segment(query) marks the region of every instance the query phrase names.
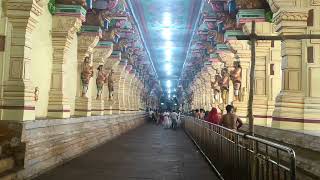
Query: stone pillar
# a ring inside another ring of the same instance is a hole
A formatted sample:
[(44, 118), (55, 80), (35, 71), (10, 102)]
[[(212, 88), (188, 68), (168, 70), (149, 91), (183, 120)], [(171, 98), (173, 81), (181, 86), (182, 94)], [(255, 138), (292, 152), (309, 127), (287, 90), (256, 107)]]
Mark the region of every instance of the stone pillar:
[[(89, 26), (82, 26), (81, 32), (82, 33), (78, 35), (78, 50), (77, 57), (78, 61), (77, 86), (77, 95), (75, 99), (75, 115), (78, 116), (91, 116), (91, 99), (86, 96), (82, 96), (81, 77), (82, 65), (84, 61), (85, 57), (92, 57), (93, 51), (93, 49), (97, 44), (101, 36), (101, 28), (97, 27), (95, 32), (87, 32), (87, 29), (91, 29), (93, 28)], [(91, 78), (89, 86), (94, 82)], [(87, 94), (91, 93), (89, 88)]]
[[(320, 130), (320, 121), (319, 117), (320, 111), (320, 91), (319, 80), (320, 66), (318, 53), (319, 49), (319, 40), (287, 40), (282, 42), (282, 55), (282, 63), (281, 67), (282, 71), (282, 85), (280, 94), (276, 97), (275, 109), (273, 115), (272, 127), (287, 129), (312, 130)], [(308, 18), (308, 8), (294, 7), (285, 6), (289, 9), (282, 9), (282, 7), (274, 14), (274, 22), (276, 26), (276, 30), (281, 34), (286, 35), (307, 34), (312, 33), (319, 34), (319, 11), (314, 11), (314, 19), (310, 19), (314, 26), (307, 26)]]
[[(280, 51), (281, 49), (279, 41), (272, 42), (270, 41), (257, 41), (256, 46), (256, 56), (255, 79), (255, 86), (253, 110), (254, 114), (254, 124), (259, 125), (267, 126), (271, 126), (272, 118), (272, 114), (274, 109), (274, 105), (275, 97), (280, 91), (281, 84), (280, 77), (280, 58), (281, 60)], [(276, 36), (277, 34), (274, 30), (273, 24), (266, 22), (260, 22), (256, 24), (256, 33), (259, 35), (272, 36), (270, 35)], [(247, 23), (244, 27), (244, 32), (247, 34), (251, 33), (251, 23)]]
[(11, 49), (12, 30), (12, 26), (9, 22), (7, 17), (1, 15), (3, 13), (2, 4), (2, 0), (0, 3), (0, 37), (1, 36), (5, 37), (4, 42), (0, 42), (4, 47), (4, 51), (2, 50), (0, 50), (0, 80), (1, 84), (0, 89), (0, 120), (2, 119), (2, 115), (3, 111), (5, 108), (2, 108), (3, 104), (3, 99), (4, 83), (8, 80), (9, 70), (10, 55)]
[[(105, 95), (104, 100), (104, 113), (105, 115), (109, 115), (113, 113), (112, 111), (112, 107), (115, 101), (112, 97), (110, 100), (109, 95), (108, 83), (107, 82), (104, 88)], [(109, 57), (105, 63), (106, 70), (109, 77), (109, 73), (116, 70), (121, 58), (121, 56), (117, 55), (111, 55), (111, 57)]]
[(212, 87), (212, 83), (215, 81), (215, 77), (216, 73), (212, 66), (208, 68), (209, 77), (208, 81), (209, 79), (210, 84), (208, 88), (209, 88), (210, 98), (210, 111), (212, 107), (216, 107), (216, 109), (219, 104), (219, 102), (215, 102), (214, 91)]
[(130, 94), (131, 89), (130, 85), (133, 77), (131, 73), (130, 72), (132, 68), (132, 66), (131, 65), (127, 65), (125, 73), (125, 78), (123, 84), (123, 106), (122, 106), (124, 113), (129, 113), (130, 109), (130, 96), (131, 92)]
[(53, 54), (52, 74), (51, 79), (51, 86), (49, 94), (48, 113), (48, 117), (55, 118), (70, 118), (70, 106), (66, 92), (65, 88), (67, 85), (66, 79), (66, 75), (67, 70), (65, 66), (66, 60), (67, 62), (66, 56), (69, 52), (69, 50), (72, 40), (76, 36), (76, 32), (79, 31), (82, 24), (82, 20), (78, 17), (70, 16), (55, 15), (53, 18), (52, 36)]
[(123, 103), (123, 83), (125, 70), (126, 64), (127, 66), (126, 62), (122, 61), (121, 61), (117, 67), (114, 74), (114, 90), (113, 99), (114, 103), (112, 107), (112, 113), (115, 114), (120, 114), (122, 109), (121, 110)]
[(242, 75), (241, 82), (241, 92), (240, 90), (241, 101), (234, 101), (233, 104), (235, 106), (237, 114), (241, 117), (243, 121), (247, 121), (248, 109), (248, 97), (250, 69), (251, 54), (250, 47), (247, 41), (241, 40), (243, 41), (235, 40), (230, 40), (229, 43), (230, 47), (231, 47), (236, 51), (236, 55), (235, 56), (238, 62), (239, 60), (242, 70), (241, 77)]
[(8, 22), (12, 24), (10, 55), (8, 81), (4, 82), (3, 99), (1, 107), (2, 111), (2, 115), (1, 119), (6, 120), (35, 120), (35, 109), (34, 94), (35, 90), (32, 84), (32, 80), (30, 78), (31, 65), (32, 41), (31, 39), (32, 33), (38, 22), (38, 17), (41, 15), (42, 9), (34, 0), (23, 0), (19, 1), (11, 0), (7, 0), (5, 4), (4, 4), (7, 17), (8, 17)]
[(132, 87), (133, 85), (132, 92), (132, 111), (136, 112), (137, 110), (138, 112), (137, 105), (137, 98), (138, 84), (138, 80), (136, 76), (134, 76), (133, 82)]
[[(107, 59), (111, 54), (113, 50), (113, 46), (108, 44), (103, 46), (100, 42), (97, 47), (94, 51), (94, 68), (97, 73), (97, 69), (100, 65), (106, 66), (105, 65), (105, 61), (106, 63)], [(97, 96), (98, 90), (98, 88), (96, 82), (97, 74), (96, 72), (95, 75), (93, 79), (95, 83), (95, 87), (93, 89), (91, 99), (92, 97), (92, 115), (97, 115), (99, 116), (104, 115), (104, 108), (105, 110), (104, 103), (104, 97), (107, 96), (103, 94), (104, 91), (102, 89), (102, 93), (100, 98)], [(105, 71), (105, 67), (103, 67), (103, 71)], [(107, 76), (107, 74), (109, 72), (105, 72)], [(108, 88), (104, 86), (103, 86), (103, 88)]]
[(134, 110), (133, 105), (134, 105), (133, 98), (133, 90), (135, 89), (134, 85), (135, 87), (135, 77), (133, 72), (129, 72), (130, 80), (131, 78), (130, 83), (128, 89), (129, 93), (128, 91), (129, 94), (128, 101), (129, 102), (128, 107), (128, 113), (133, 112), (133, 108)]
[(140, 78), (138, 83), (137, 98), (137, 107), (139, 110), (140, 112), (142, 107), (141, 104), (141, 95), (143, 86), (142, 81)]
[[(233, 63), (235, 60), (235, 58), (234, 53), (233, 53), (229, 51), (221, 51), (219, 52), (219, 56), (222, 60), (224, 64), (225, 62), (225, 67), (228, 71), (228, 72), (230, 76), (230, 73), (233, 69)], [(229, 87), (227, 99), (227, 104), (222, 105), (225, 107), (228, 104), (233, 104), (235, 98), (234, 97), (234, 93), (233, 84), (231, 80), (231, 78), (229, 78)], [(222, 97), (222, 94), (221, 95)]]

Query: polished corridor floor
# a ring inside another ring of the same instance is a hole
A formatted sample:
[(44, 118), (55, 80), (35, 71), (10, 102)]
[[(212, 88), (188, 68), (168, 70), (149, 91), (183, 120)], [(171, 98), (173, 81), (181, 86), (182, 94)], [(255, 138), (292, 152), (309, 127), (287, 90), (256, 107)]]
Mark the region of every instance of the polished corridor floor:
[(206, 162), (186, 135), (182, 130), (172, 131), (174, 130), (166, 130), (159, 126), (147, 124), (102, 145), (97, 148), (42, 175), (35, 179), (40, 180), (213, 180), (217, 179), (211, 168)]

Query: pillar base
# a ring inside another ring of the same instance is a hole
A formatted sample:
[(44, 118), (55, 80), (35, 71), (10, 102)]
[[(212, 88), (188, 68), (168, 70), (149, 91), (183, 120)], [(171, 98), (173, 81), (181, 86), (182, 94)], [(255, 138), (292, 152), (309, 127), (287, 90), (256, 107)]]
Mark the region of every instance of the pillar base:
[(268, 97), (264, 96), (255, 96), (253, 100), (253, 109), (254, 121), (254, 125), (267, 126), (268, 126), (268, 117), (267, 113), (268, 109)]
[(240, 101), (235, 101), (234, 100), (233, 105), (236, 109), (236, 114), (240, 117), (243, 122), (248, 122), (248, 116), (247, 118), (248, 112), (248, 108), (247, 101), (243, 101), (239, 102)]
[(96, 100), (96, 99), (92, 101), (92, 112), (91, 114), (95, 116), (100, 116), (104, 115), (104, 101), (100, 99), (98, 100)]
[(273, 113), (272, 127), (277, 128), (295, 130), (320, 130), (320, 118), (316, 115), (320, 114), (320, 98), (312, 97), (307, 98), (302, 96), (297, 96), (297, 94), (290, 93), (286, 92), (285, 94), (280, 94), (277, 98), (275, 109)]
[(2, 115), (1, 119), (4, 120), (17, 120), (21, 121), (28, 120), (34, 120), (35, 118), (35, 111), (34, 94), (34, 90), (32, 87), (31, 83), (28, 81), (7, 81), (4, 85), (3, 99), (1, 101), (1, 105), (0, 109), (2, 109)]
[(106, 99), (104, 101), (104, 115), (109, 115), (113, 114), (112, 109), (113, 104), (114, 102), (112, 100)]
[(55, 104), (51, 103), (48, 108), (48, 115), (46, 115), (50, 118), (55, 118), (59, 119), (70, 118), (71, 113), (70, 112), (70, 106), (65, 104)]
[(87, 97), (76, 97), (75, 104), (75, 116), (82, 116), (84, 117), (91, 116), (91, 102), (89, 98)]

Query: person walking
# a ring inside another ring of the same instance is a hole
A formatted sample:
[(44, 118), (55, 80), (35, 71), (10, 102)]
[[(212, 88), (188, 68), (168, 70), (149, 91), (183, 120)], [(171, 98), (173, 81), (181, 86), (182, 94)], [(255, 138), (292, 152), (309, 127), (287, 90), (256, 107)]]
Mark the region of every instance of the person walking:
[(234, 107), (231, 105), (227, 105), (226, 108), (227, 114), (224, 114), (222, 117), (221, 124), (222, 126), (227, 128), (230, 129), (237, 131), (243, 124), (242, 120), (235, 114), (234, 113)]
[(175, 130), (177, 127), (178, 114), (174, 111), (176, 110), (173, 110), (170, 115), (170, 118), (172, 122), (172, 124), (171, 128)]
[(169, 115), (169, 112), (165, 112), (164, 115), (164, 127), (165, 129), (170, 128), (172, 123), (171, 124), (171, 119), (169, 117), (170, 113)]

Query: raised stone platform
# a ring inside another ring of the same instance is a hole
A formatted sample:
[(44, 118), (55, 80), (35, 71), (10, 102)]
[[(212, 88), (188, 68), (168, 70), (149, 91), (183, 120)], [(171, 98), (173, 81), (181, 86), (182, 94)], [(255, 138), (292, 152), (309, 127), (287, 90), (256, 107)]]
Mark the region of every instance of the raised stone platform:
[(60, 119), (40, 120), (19, 122), (9, 121), (0, 121), (0, 125), (1, 129), (7, 129), (6, 137), (7, 141), (1, 144), (5, 144), (9, 152), (12, 149), (19, 149), (19, 152), (12, 152), (11, 154), (20, 165), (22, 170), (17, 173), (18, 179), (34, 177), (41, 173), (83, 153), (119, 135), (144, 123), (145, 113), (133, 113), (135, 114), (99, 116), (84, 117), (65, 119)]

